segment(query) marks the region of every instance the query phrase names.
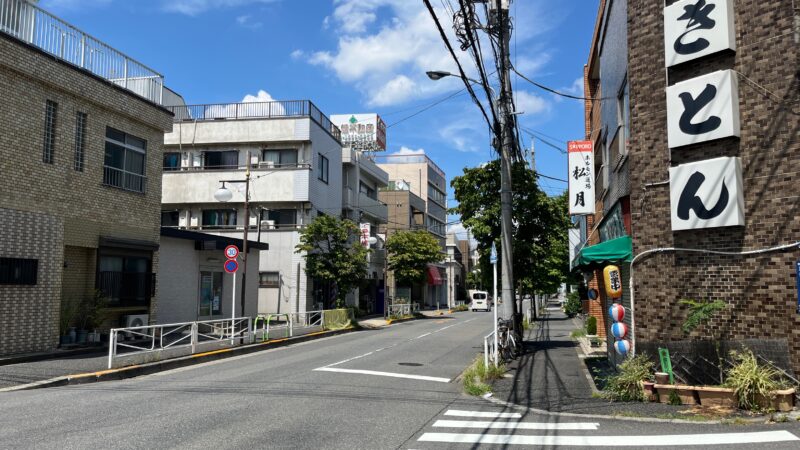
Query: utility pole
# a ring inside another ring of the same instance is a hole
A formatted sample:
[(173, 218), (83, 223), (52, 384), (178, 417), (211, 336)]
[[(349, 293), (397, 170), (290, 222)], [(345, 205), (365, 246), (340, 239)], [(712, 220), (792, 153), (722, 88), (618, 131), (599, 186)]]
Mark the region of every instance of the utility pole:
[[(247, 156), (245, 178), (244, 224), (243, 240), (242, 247), (242, 264), (243, 268), (242, 275), (242, 286), (240, 303), (241, 305), (241, 317), (245, 317), (246, 280), (248, 253), (248, 232), (250, 224), (249, 198), (250, 176), (251, 158), (250, 151), (248, 151)], [(259, 234), (260, 232), (260, 220), (259, 222)]]
[(512, 153), (517, 146), (512, 127), (514, 122), (511, 108), (510, 49), (510, 25), (509, 8), (510, 0), (489, 0), (489, 26), (498, 38), (499, 53), (496, 63), (500, 86), (500, 91), (496, 101), (496, 107), (500, 131), (496, 144), (501, 160), (501, 189), (500, 194), (501, 206), (501, 296), (503, 303), (503, 317), (513, 319), (513, 331), (520, 337), (522, 333), (522, 321), (516, 303), (515, 286), (513, 274), (512, 169)]

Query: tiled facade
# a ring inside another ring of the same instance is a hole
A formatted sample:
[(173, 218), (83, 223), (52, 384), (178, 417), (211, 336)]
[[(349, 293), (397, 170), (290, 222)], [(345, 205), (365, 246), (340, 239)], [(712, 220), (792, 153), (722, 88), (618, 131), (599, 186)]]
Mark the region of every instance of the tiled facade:
[[(642, 1), (628, 11), (630, 103), (632, 120), (630, 150), (631, 203), (634, 255), (653, 248), (672, 247), (739, 252), (757, 250), (800, 241), (800, 190), (796, 179), (800, 171), (800, 34), (796, 28), (797, 14), (789, 0), (739, 0), (734, 2), (736, 51), (726, 51), (664, 70), (663, 3)], [(795, 373), (800, 372), (800, 322), (794, 265), (800, 258), (800, 248), (749, 256), (730, 256), (681, 252), (658, 253), (634, 264), (637, 348), (645, 351), (666, 343), (675, 348), (688, 345), (687, 341), (719, 336), (732, 345), (743, 343), (775, 359), (786, 354)], [(669, 180), (668, 168), (683, 164), (721, 156), (740, 156), (744, 183), (745, 226), (677, 231), (670, 229), (669, 184), (650, 184)], [(730, 137), (679, 148), (668, 148), (665, 86), (725, 68), (738, 71), (741, 124), (741, 138)], [(712, 319), (710, 324), (685, 337), (680, 328), (687, 314), (679, 299), (722, 300), (728, 305)]]
[[(29, 226), (3, 227), (0, 257), (15, 257), (15, 247), (34, 247), (39, 262), (37, 285), (29, 288), (10, 285), (0, 285), (0, 307), (8, 310), (3, 312), (3, 320), (12, 325), (5, 328), (0, 346), (0, 354), (49, 350), (58, 344), (58, 311), (61, 297), (85, 295), (94, 288), (96, 255), (102, 237), (119, 241), (142, 242), (156, 249), (159, 240), (162, 154), (163, 133), (171, 129), (171, 113), (115, 85), (0, 32), (0, 97), (4, 100), (0, 113), (0, 147), (5, 152), (0, 166), (3, 176), (0, 186), (0, 221), (11, 225), (22, 219)], [(104, 184), (105, 137), (107, 126), (146, 140), (145, 177), (144, 193), (127, 191)], [(52, 163), (44, 161), (46, 106), (48, 101), (57, 103)], [(76, 170), (76, 121), (79, 113), (86, 114), (86, 124), (82, 170)], [(48, 331), (34, 340), (25, 334), (34, 328)], [(157, 272), (157, 253), (152, 255), (152, 273)]]

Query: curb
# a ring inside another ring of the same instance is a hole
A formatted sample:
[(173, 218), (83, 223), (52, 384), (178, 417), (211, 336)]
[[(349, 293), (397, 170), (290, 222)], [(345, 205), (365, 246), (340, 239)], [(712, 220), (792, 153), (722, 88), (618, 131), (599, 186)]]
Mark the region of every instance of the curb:
[(736, 421), (742, 421), (746, 423), (765, 423), (770, 419), (764, 417), (747, 419), (741, 418), (704, 421), (700, 421), (681, 419), (666, 419), (650, 417), (633, 417), (618, 415), (585, 414), (577, 413), (556, 412), (527, 407), (489, 397), (481, 397), (492, 404), (537, 414), (558, 417), (565, 417), (585, 419), (589, 418), (605, 420), (619, 420), (644, 423), (665, 423), (684, 424), (709, 425), (730, 424)]
[(156, 362), (113, 369), (62, 376), (23, 385), (0, 389), (0, 393), (27, 390), (75, 385), (106, 381), (115, 381), (147, 375), (203, 363), (280, 347), (288, 346), (292, 344), (304, 342), (326, 337), (330, 337), (357, 331), (354, 327), (338, 330), (317, 332), (291, 338), (276, 339), (264, 342), (200, 353)]

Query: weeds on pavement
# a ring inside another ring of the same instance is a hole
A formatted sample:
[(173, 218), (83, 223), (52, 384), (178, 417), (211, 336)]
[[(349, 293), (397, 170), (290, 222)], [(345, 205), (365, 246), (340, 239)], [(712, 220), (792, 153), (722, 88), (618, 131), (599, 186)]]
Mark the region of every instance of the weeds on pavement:
[(478, 356), (463, 374), (463, 382), (464, 390), (467, 394), (475, 396), (481, 396), (491, 391), (491, 387), (485, 382), (501, 378), (505, 372), (505, 365), (498, 366), (490, 365), (486, 367), (482, 356)]

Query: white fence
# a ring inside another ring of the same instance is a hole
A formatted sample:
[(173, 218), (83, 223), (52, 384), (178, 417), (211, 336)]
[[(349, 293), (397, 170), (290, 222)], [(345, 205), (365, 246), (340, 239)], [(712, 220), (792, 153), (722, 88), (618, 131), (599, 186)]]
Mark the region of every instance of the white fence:
[[(125, 365), (139, 364), (241, 345), (251, 344), (257, 341), (263, 342), (275, 337), (286, 338), (306, 333), (310, 330), (342, 326), (341, 319), (345, 318), (339, 311), (345, 310), (320, 310), (307, 312), (280, 314), (271, 314), (254, 318), (248, 317), (132, 327), (111, 329), (108, 358), (108, 369)], [(352, 319), (352, 312), (347, 312), (347, 319)], [(331, 314), (326, 321), (326, 313)]]
[(388, 317), (401, 317), (410, 315), (413, 313), (419, 312), (419, 303), (406, 303), (404, 304), (394, 304), (388, 306)]

